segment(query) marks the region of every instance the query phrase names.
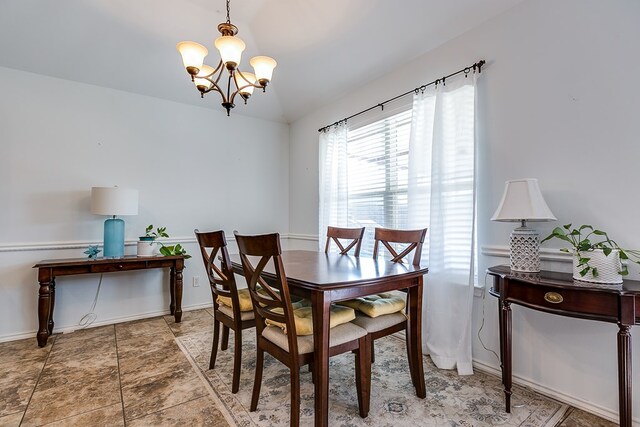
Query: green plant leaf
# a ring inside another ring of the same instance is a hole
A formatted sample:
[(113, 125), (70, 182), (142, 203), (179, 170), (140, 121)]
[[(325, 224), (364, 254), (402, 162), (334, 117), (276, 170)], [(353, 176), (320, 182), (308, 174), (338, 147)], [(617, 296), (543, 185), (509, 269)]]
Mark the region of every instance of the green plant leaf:
[(593, 277), (597, 277), (598, 275), (598, 271), (596, 267), (593, 267), (592, 269), (592, 273)]
[(169, 256), (171, 255), (171, 251), (170, 247), (164, 246), (160, 248), (160, 253), (165, 256)]
[(563, 228), (567, 230), (569, 230), (571, 228), (572, 224), (565, 224), (567, 225), (563, 225)]
[(145, 231), (147, 233), (148, 233), (153, 229), (153, 225), (151, 224), (149, 225), (148, 225)]
[(579, 227), (579, 231), (582, 231), (584, 229), (588, 229), (593, 230), (593, 227), (590, 225), (583, 225)]
[(612, 252), (612, 249), (609, 247), (602, 247), (603, 253), (604, 253), (606, 257), (607, 256)]
[(619, 250), (619, 254), (621, 259), (624, 260), (628, 260), (629, 258), (627, 254), (624, 250), (620, 249)]
[(597, 235), (606, 236), (606, 233), (600, 230), (593, 230), (593, 233)]
[(587, 267), (582, 270), (581, 270), (579, 274), (583, 277), (589, 272), (590, 268), (591, 267)]
[(567, 248), (561, 248), (560, 251), (563, 252), (570, 253), (571, 251)]

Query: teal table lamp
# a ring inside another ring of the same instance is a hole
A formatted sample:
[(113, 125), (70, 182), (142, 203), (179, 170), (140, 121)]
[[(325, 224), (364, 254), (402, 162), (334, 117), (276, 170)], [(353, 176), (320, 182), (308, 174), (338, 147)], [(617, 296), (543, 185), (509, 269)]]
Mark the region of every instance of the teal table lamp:
[(125, 225), (123, 220), (115, 217), (123, 215), (138, 215), (138, 190), (132, 189), (122, 188), (117, 187), (92, 187), (91, 192), (91, 213), (99, 215), (107, 215), (113, 217), (106, 220), (104, 224), (104, 246), (103, 255), (107, 258), (120, 258), (124, 256), (124, 245)]

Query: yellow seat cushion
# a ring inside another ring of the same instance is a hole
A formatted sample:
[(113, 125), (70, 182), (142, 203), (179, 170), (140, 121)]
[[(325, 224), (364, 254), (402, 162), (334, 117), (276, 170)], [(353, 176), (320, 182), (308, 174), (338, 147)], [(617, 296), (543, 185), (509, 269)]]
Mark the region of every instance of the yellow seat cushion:
[[(294, 318), (296, 330), (296, 335), (300, 336), (313, 335), (313, 326), (312, 307), (310, 307), (308, 301), (304, 300), (294, 304)], [(332, 305), (330, 311), (330, 329), (339, 325), (347, 323), (355, 319), (355, 311), (351, 308), (338, 305)], [(268, 325), (280, 327), (286, 335), (287, 332), (285, 324), (267, 319), (265, 321)], [(272, 311), (281, 314), (284, 310), (277, 308)], [(303, 306), (298, 306), (301, 304), (306, 304)]]
[[(252, 311), (253, 309), (250, 293), (248, 288), (238, 289), (238, 296), (240, 308), (240, 312)], [(224, 305), (232, 309), (232, 300), (230, 297), (218, 296), (217, 300), (218, 304)]]
[(352, 308), (373, 318), (383, 315), (395, 313), (402, 311), (405, 307), (406, 303), (404, 296), (397, 295), (392, 293), (382, 293), (340, 302), (339, 304), (348, 307)]

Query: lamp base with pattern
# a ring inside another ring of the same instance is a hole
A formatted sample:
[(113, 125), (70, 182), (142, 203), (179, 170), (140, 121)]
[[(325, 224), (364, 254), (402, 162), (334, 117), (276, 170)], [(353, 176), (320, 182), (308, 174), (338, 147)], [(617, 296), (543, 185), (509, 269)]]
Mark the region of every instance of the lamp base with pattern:
[(513, 230), (510, 236), (510, 266), (512, 271), (529, 272), (540, 272), (539, 242), (539, 234), (537, 230), (529, 228), (524, 225)]

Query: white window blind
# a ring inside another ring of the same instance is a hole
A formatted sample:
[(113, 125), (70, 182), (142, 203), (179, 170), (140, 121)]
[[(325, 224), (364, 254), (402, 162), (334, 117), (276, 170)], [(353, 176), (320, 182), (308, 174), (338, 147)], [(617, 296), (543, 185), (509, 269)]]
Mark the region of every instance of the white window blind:
[(373, 251), (373, 235), (375, 227), (407, 229), (408, 152), (411, 123), (411, 110), (409, 109), (347, 132), (347, 202), (350, 227), (367, 227), (362, 249), (362, 255), (370, 255)]

